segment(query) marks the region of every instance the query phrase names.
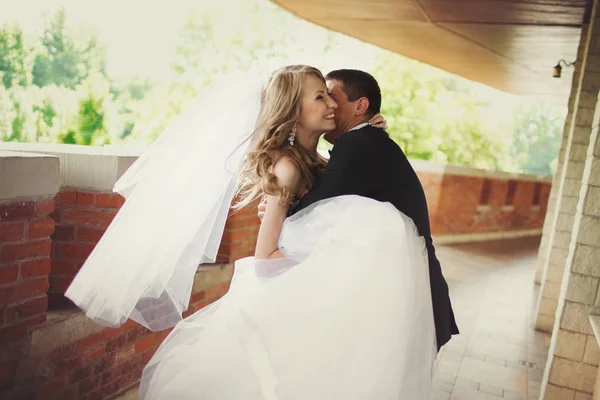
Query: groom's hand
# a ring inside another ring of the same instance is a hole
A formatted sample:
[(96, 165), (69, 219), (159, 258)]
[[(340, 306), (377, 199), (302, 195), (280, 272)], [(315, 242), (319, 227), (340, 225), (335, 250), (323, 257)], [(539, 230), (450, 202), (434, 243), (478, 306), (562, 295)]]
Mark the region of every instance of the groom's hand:
[(264, 196), (261, 201), (261, 202), (258, 206), (258, 217), (262, 223), (262, 221), (265, 213), (267, 203), (267, 199), (266, 196)]

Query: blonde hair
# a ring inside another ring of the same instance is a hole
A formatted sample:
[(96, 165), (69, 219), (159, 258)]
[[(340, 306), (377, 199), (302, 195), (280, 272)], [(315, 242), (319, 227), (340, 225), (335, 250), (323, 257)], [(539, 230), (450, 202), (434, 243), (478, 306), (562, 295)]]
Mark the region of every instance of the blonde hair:
[(284, 156), (289, 158), (297, 166), (301, 173), (300, 186), (310, 189), (327, 164), (326, 160), (316, 152), (313, 153), (303, 147), (296, 141), (293, 147), (287, 140), (300, 115), (301, 96), (304, 78), (310, 74), (325, 82), (323, 75), (319, 70), (313, 67), (302, 65), (292, 65), (281, 68), (273, 73), (263, 92), (261, 107), (255, 130), (251, 138), (252, 142), (243, 165), (236, 191), (236, 202), (233, 207), (236, 211), (250, 204), (259, 198), (263, 192), (270, 195), (279, 195), (281, 205), (290, 206), (295, 200), (298, 193), (292, 193), (288, 188), (278, 186), (276, 177), (271, 171), (274, 164)]

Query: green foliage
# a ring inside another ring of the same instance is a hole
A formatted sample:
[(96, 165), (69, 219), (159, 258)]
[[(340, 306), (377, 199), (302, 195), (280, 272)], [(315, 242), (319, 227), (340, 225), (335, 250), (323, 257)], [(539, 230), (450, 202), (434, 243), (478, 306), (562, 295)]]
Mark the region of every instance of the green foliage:
[[(147, 93), (143, 101), (130, 103), (131, 117), (135, 124), (128, 139), (147, 142), (156, 139), (177, 115), (199, 92), (216, 78), (230, 73), (255, 71), (263, 72), (270, 71), (285, 64), (290, 54), (295, 54), (299, 59), (310, 60), (334, 50), (338, 45), (333, 34), (302, 21), (269, 2), (257, 0), (239, 1), (233, 8), (214, 8), (190, 14), (179, 36), (173, 70), (176, 74), (176, 80), (170, 84), (157, 87)], [(311, 46), (305, 47), (306, 42), (298, 39), (306, 34), (311, 35)]]
[[(182, 79), (193, 85), (195, 90), (201, 89), (212, 81), (214, 77), (232, 72), (263, 70), (266, 65), (284, 59), (289, 52), (300, 51), (306, 54), (306, 49), (301, 49), (297, 39), (298, 33), (305, 23), (279, 8), (267, 2), (254, 0), (241, 1), (233, 9), (217, 11), (216, 9), (209, 9), (191, 14), (180, 34), (180, 39), (177, 45), (177, 55), (173, 68)], [(321, 43), (319, 39), (314, 44), (317, 51), (321, 50)]]
[(96, 34), (85, 28), (72, 28), (67, 25), (67, 16), (64, 7), (49, 18), (41, 38), (41, 51), (36, 55), (33, 67), (33, 83), (40, 87), (55, 84), (73, 89), (78, 85), (93, 71), (105, 73), (105, 48), (99, 44)]
[[(119, 105), (124, 106), (111, 91), (111, 85), (104, 73), (106, 56), (104, 46), (100, 44), (95, 33), (84, 27), (72, 27), (67, 22), (66, 11), (62, 9), (50, 16), (40, 37), (28, 41), (17, 24), (0, 28), (0, 74), (3, 84), (0, 91), (0, 140), (11, 141), (53, 142), (92, 145), (103, 145), (119, 139), (123, 135), (124, 125), (119, 114)], [(141, 98), (148, 89), (148, 82), (133, 81), (125, 85), (124, 96)]]
[(489, 124), (483, 114), (486, 104), (479, 101), (472, 94), (466, 81), (439, 70), (406, 58), (388, 53), (379, 60), (374, 72), (381, 85), (383, 99), (382, 112), (387, 119), (391, 136), (403, 149), (408, 157), (445, 163), (463, 164), (479, 168), (494, 169), (506, 169), (508, 166), (502, 155), (507, 153), (510, 144), (497, 127)]
[(17, 114), (15, 110), (14, 105), (11, 98), (9, 93), (4, 86), (0, 85), (0, 141), (7, 141), (11, 139), (13, 129), (12, 126)]
[(25, 86), (31, 83), (31, 70), (33, 61), (29, 54), (31, 51), (27, 45), (21, 28), (17, 25), (9, 25), (4, 27), (0, 28), (0, 75), (3, 86), (8, 89), (15, 85)]
[(154, 83), (148, 78), (137, 76), (133, 76), (124, 81), (116, 81), (112, 80), (110, 89), (111, 93), (114, 97), (122, 97), (131, 100), (142, 100), (150, 90), (154, 87)]
[(526, 103), (515, 112), (514, 119), (514, 146), (511, 151), (511, 155), (516, 161), (520, 170), (533, 174), (547, 176), (554, 175), (564, 127), (565, 112), (555, 107), (538, 103)]
[(119, 137), (119, 123), (118, 112), (110, 94), (110, 83), (103, 74), (96, 73), (90, 75), (78, 88), (79, 105), (76, 120), (76, 131), (72, 132), (68, 132), (68, 136), (64, 139), (76, 144), (93, 145), (97, 146), (110, 143)]
[[(270, 2), (262, 0), (237, 0), (231, 8), (220, 5), (191, 14), (179, 35), (173, 67), (176, 77), (173, 81), (157, 84), (142, 76), (133, 76), (116, 81), (106, 75), (106, 48), (91, 29), (69, 25), (65, 9), (48, 16), (40, 36), (27, 36), (17, 24), (0, 27), (0, 140), (102, 145), (110, 143), (152, 143), (199, 92), (217, 77), (233, 72), (270, 71), (295, 59), (302, 63), (320, 66), (324, 70), (345, 67), (369, 70), (379, 80), (383, 95), (382, 111), (388, 122), (388, 131), (409, 157), (445, 163), (453, 163), (488, 169), (499, 169), (545, 175), (552, 175), (564, 124), (564, 112), (540, 103), (525, 103), (520, 107), (501, 105), (497, 100), (501, 95), (483, 95), (473, 83), (428, 66), (316, 27), (289, 14)], [(498, 116), (500, 107), (507, 111), (503, 123)], [(369, 65), (361, 64), (361, 60), (369, 60)], [(353, 54), (347, 52), (352, 45)]]

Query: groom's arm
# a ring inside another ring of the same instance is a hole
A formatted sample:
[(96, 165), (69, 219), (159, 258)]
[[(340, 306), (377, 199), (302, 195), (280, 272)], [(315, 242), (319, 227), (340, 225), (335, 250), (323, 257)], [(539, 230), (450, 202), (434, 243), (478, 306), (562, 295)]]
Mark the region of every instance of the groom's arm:
[(356, 195), (367, 196), (371, 193), (374, 182), (372, 156), (373, 158), (372, 143), (361, 138), (350, 138), (341, 141), (332, 150), (329, 162), (321, 177), (304, 197), (294, 205), (291, 214), (295, 213), (321, 200), (342, 195)]

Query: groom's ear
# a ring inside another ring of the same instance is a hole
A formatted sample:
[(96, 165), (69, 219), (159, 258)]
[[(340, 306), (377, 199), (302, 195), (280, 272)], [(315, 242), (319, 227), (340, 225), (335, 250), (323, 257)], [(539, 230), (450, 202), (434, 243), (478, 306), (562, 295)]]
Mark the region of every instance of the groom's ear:
[(356, 102), (355, 107), (355, 113), (357, 116), (366, 114), (370, 104), (368, 98), (364, 97), (360, 97)]

